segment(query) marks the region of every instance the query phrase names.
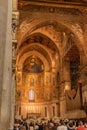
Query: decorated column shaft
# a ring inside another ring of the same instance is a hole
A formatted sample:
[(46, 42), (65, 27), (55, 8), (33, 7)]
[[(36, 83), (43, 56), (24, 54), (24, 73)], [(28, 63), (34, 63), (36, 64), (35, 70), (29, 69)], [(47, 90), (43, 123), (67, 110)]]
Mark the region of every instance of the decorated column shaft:
[(12, 80), (11, 95), (11, 109), (10, 124), (10, 129), (12, 130), (14, 126), (14, 120), (15, 116), (14, 118), (15, 112), (15, 100), (16, 86), (16, 77), (15, 73), (17, 73), (15, 71), (16, 67), (15, 69), (16, 65), (16, 50), (17, 44), (16, 33), (18, 22), (19, 12), (18, 14), (17, 7), (18, 6), (17, 3), (18, 5), (17, 0), (13, 0), (12, 3), (13, 1), (12, 6)]

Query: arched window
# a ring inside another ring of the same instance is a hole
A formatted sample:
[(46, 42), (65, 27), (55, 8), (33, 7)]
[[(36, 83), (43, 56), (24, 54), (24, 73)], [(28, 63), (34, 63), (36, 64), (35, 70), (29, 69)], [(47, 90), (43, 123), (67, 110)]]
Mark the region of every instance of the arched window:
[(34, 101), (35, 97), (35, 95), (34, 90), (30, 90), (29, 93), (29, 101)]

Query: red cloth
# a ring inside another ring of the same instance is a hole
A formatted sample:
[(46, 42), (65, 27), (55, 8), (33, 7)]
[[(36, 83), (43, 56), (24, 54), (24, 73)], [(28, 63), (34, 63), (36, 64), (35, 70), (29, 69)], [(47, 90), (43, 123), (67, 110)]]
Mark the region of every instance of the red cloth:
[(83, 127), (85, 126), (81, 126), (77, 127), (77, 130), (87, 130)]

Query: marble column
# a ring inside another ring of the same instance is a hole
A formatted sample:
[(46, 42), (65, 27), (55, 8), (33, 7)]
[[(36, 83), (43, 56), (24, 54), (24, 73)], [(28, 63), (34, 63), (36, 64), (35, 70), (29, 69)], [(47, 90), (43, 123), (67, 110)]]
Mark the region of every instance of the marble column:
[(10, 0), (0, 0), (0, 130), (7, 130), (9, 129), (10, 121), (11, 101), (11, 84), (12, 78), (11, 80), (12, 74), (12, 45), (11, 28), (12, 12), (12, 1)]

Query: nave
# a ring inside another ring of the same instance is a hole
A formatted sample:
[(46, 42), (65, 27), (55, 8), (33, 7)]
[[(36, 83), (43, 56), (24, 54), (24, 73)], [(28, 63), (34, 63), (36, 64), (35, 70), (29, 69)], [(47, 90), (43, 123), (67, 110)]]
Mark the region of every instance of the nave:
[[(85, 107), (87, 110), (87, 56), (86, 33), (87, 24), (86, 23), (86, 19), (87, 17), (85, 4), (80, 1), (74, 2), (56, 1), (57, 5), (54, 1), (54, 7), (50, 0), (46, 1), (39, 2), (35, 1), (36, 2), (32, 2), (25, 0), (18, 0), (18, 5), (14, 0), (13, 13), (13, 35), (12, 39), (13, 43), (12, 42), (13, 48), (13, 73), (15, 76), (14, 85), (15, 83), (15, 113), (14, 117), (18, 119), (23, 118), (21, 117), (25, 118), (29, 115), (35, 115), (42, 118), (51, 118), (55, 117), (70, 118), (70, 117), (75, 118), (83, 118), (86, 116)], [(84, 7), (84, 12), (81, 7)], [(84, 23), (83, 21), (84, 18)]]
[(87, 1), (85, 0), (0, 0), (0, 130), (12, 130), (15, 124), (15, 120), (21, 120), (22, 126), (25, 122), (21, 119), (29, 119), (33, 116), (35, 120), (39, 118), (42, 119), (46, 119), (47, 123), (48, 127), (51, 120), (51, 125), (56, 117), (58, 121), (53, 123), (60, 123), (60, 119), (66, 120), (65, 119), (71, 120), (70, 119), (78, 120), (76, 119), (85, 119), (87, 115)]

